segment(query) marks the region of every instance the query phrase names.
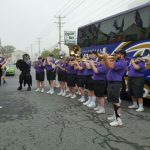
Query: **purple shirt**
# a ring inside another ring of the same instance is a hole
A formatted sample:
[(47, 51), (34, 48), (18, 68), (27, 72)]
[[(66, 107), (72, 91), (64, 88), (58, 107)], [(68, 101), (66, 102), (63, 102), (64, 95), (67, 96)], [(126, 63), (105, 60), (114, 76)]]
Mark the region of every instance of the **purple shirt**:
[[(46, 63), (45, 66), (46, 71), (53, 71), (54, 69), (51, 64), (50, 66), (47, 61)], [(48, 57), (48, 61), (52, 63), (53, 64), (55, 64), (55, 61), (53, 57)]]
[[(93, 75), (93, 70), (91, 69), (85, 68), (84, 73), (85, 76)], [(92, 58), (94, 59), (90, 59), (93, 60), (94, 62), (98, 62), (98, 58)]]
[[(66, 69), (66, 64), (59, 62), (59, 64), (58, 64), (61, 68)], [(65, 71), (59, 68), (58, 67), (58, 72), (65, 72)]]
[(106, 80), (107, 72), (107, 70), (105, 66), (101, 64), (97, 64), (96, 67), (98, 72), (96, 74), (93, 70), (93, 74), (92, 79), (95, 80)]
[(122, 78), (125, 73), (127, 66), (127, 64), (125, 60), (123, 59), (118, 59), (120, 60), (116, 60), (114, 63), (114, 68), (113, 69), (109, 69), (107, 75), (107, 80), (110, 81), (122, 81)]
[(93, 70), (91, 69), (85, 68), (84, 73), (85, 76), (88, 76), (93, 74)]
[(129, 66), (128, 76), (131, 77), (144, 77), (145, 69), (145, 64), (142, 60), (141, 62), (138, 62), (137, 65), (138, 65), (140, 69), (139, 70), (135, 70), (132, 64)]
[(77, 75), (82, 76), (84, 75), (84, 69), (85, 66), (83, 62), (81, 62), (80, 61), (79, 65), (84, 68), (82, 70), (77, 69), (79, 70), (77, 70)]
[(66, 68), (67, 72), (67, 74), (76, 74), (76, 72), (74, 68), (75, 67), (68, 64)]
[(45, 67), (46, 71), (53, 71), (55, 69), (51, 67), (53, 66), (51, 65), (49, 65), (46, 61)]
[(98, 62), (98, 58), (96, 57), (97, 58), (93, 58), (91, 59), (95, 62)]
[(38, 62), (35, 66), (35, 70), (37, 74), (38, 73), (44, 72), (44, 68), (45, 68), (43, 65), (43, 63), (40, 67)]

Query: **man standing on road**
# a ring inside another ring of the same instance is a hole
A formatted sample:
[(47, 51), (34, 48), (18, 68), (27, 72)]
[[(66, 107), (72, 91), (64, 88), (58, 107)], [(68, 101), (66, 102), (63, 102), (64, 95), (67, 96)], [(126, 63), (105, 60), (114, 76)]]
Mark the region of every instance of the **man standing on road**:
[(108, 101), (112, 102), (114, 109), (115, 115), (111, 116), (113, 117), (108, 117), (108, 120), (113, 121), (109, 124), (112, 126), (118, 126), (123, 125), (123, 123), (120, 117), (119, 110), (121, 106), (120, 101), (119, 103), (120, 91), (122, 84), (122, 78), (127, 68), (127, 65), (125, 60), (126, 52), (122, 50), (115, 52), (115, 59), (117, 59), (113, 62), (109, 60), (108, 54), (105, 54), (104, 57), (104, 62), (107, 68), (109, 68), (107, 75), (108, 86), (107, 93), (107, 97)]
[(31, 64), (30, 57), (28, 54), (25, 54), (21, 57), (24, 58), (19, 60), (16, 62), (16, 66), (19, 70), (20, 68), (21, 73), (19, 77), (19, 81), (20, 85), (17, 89), (18, 90), (22, 90), (22, 85), (24, 82), (24, 87), (27, 83), (28, 85), (27, 91), (31, 91), (32, 79), (30, 72), (31, 68)]

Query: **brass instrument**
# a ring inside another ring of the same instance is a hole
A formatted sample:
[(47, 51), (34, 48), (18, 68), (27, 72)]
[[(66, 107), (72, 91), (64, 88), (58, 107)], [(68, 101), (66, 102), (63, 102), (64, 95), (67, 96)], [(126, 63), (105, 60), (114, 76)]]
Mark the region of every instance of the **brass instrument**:
[(80, 55), (78, 53), (80, 49), (78, 45), (74, 45), (70, 47), (72, 48), (69, 50), (70, 56), (73, 55), (77, 57)]
[(135, 63), (142, 62), (142, 61), (145, 62), (146, 66), (146, 69), (150, 69), (150, 55), (146, 55), (148, 56), (140, 57), (136, 58), (134, 61)]
[[(97, 56), (99, 59), (104, 59), (104, 54), (102, 54), (98, 53)], [(112, 55), (109, 55), (108, 58), (114, 60), (116, 58)]]
[(138, 62), (144, 61), (145, 62), (150, 60), (150, 55), (146, 55), (148, 56), (140, 57), (135, 58), (135, 60), (133, 61)]
[[(89, 62), (90, 61), (89, 58), (85, 57), (81, 58), (80, 57), (76, 57), (76, 60), (74, 61), (81, 62), (79, 61), (84, 62)], [(104, 54), (99, 54), (101, 53), (97, 54), (98, 59), (103, 60), (104, 58)], [(111, 55), (109, 55), (108, 58), (112, 61), (114, 61), (115, 57)]]
[(88, 58), (82, 57), (84, 58), (77, 57), (76, 60), (78, 62), (85, 62), (89, 60)]

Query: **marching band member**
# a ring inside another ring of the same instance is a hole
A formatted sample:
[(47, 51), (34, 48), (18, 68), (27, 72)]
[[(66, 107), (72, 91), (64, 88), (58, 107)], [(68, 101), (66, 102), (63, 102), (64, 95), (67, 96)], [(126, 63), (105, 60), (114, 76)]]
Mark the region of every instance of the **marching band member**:
[(38, 61), (35, 65), (36, 76), (37, 84), (37, 89), (34, 91), (39, 92), (40, 90), (43, 94), (44, 90), (44, 86), (45, 72), (44, 73), (45, 65), (45, 61), (44, 63), (42, 57), (38, 57)]
[(69, 97), (73, 99), (76, 98), (76, 93), (75, 95), (76, 89), (75, 90), (76, 82), (76, 70), (74, 68), (74, 64), (75, 56), (73, 53), (71, 56), (70, 54), (70, 59), (67, 66), (66, 65), (67, 75), (67, 85), (70, 91), (71, 92), (67, 95), (65, 96), (68, 97)]
[(120, 113), (119, 115), (120, 110), (119, 110), (121, 106), (119, 100), (120, 95), (120, 91), (122, 84), (122, 78), (126, 70), (127, 66), (125, 59), (126, 53), (125, 51), (121, 50), (115, 52), (115, 56), (116, 60), (113, 62), (110, 61), (108, 57), (108, 54), (104, 54), (104, 58), (105, 60), (104, 62), (107, 68), (109, 69), (107, 75), (108, 86), (107, 93), (107, 98), (109, 102), (112, 102), (114, 108), (115, 116), (113, 115), (112, 117), (108, 117), (108, 120), (113, 121), (109, 124), (112, 126), (119, 126), (123, 125), (123, 123), (120, 117)]
[(57, 66), (55, 67), (57, 67), (58, 75), (58, 80), (60, 84), (60, 89), (61, 89), (60, 93), (57, 94), (60, 95), (65, 96), (66, 94), (66, 82), (65, 84), (66, 80), (66, 63), (64, 58), (61, 58), (61, 59)]
[(2, 71), (7, 65), (11, 60), (11, 58), (6, 59), (4, 60), (1, 56), (0, 59), (0, 85), (1, 87), (1, 83)]
[(82, 60), (79, 62), (75, 61), (77, 62), (75, 62), (77, 71), (77, 86), (79, 89), (80, 94), (81, 92), (81, 98), (77, 99), (81, 102), (84, 102), (85, 101), (84, 92), (84, 71), (85, 65), (83, 61)]
[(3, 70), (2, 68), (2, 75), (1, 79), (3, 80), (3, 84), (7, 83), (6, 82), (6, 66)]
[[(93, 90), (94, 86), (92, 78), (93, 72), (92, 68), (88, 60), (87, 62), (86, 60), (85, 65), (86, 67), (84, 72), (85, 80), (85, 89), (89, 90), (88, 91), (88, 101), (87, 101), (84, 103), (83, 104), (91, 108), (94, 108), (96, 105), (95, 100), (96, 102), (96, 96), (95, 98), (94, 92)], [(94, 51), (90, 53), (89, 52), (89, 56), (90, 60), (96, 61), (98, 60), (97, 56), (96, 58), (97, 52)]]
[(56, 77), (55, 65), (55, 61), (53, 57), (53, 53), (52, 55), (51, 53), (47, 59), (45, 66), (46, 71), (47, 79), (49, 83), (50, 89), (47, 93), (53, 94), (54, 92), (54, 81)]
[[(131, 96), (133, 104), (130, 106), (127, 107), (131, 109), (133, 108), (137, 108), (136, 111), (139, 112), (144, 111), (143, 104), (143, 98), (142, 100), (144, 85), (144, 77), (145, 67), (145, 63), (142, 59), (141, 56), (136, 56), (134, 60), (133, 58), (131, 61), (131, 65), (129, 65), (128, 78), (128, 91), (130, 96)], [(138, 105), (137, 103), (138, 101)]]
[(94, 82), (94, 94), (96, 95), (98, 102), (98, 106), (95, 108), (93, 109), (96, 110), (97, 113), (105, 113), (105, 101), (104, 97), (106, 88), (106, 81), (107, 69), (104, 65), (102, 61), (100, 62), (95, 62), (95, 64), (92, 60), (90, 63), (92, 67), (93, 71), (93, 75), (92, 78)]

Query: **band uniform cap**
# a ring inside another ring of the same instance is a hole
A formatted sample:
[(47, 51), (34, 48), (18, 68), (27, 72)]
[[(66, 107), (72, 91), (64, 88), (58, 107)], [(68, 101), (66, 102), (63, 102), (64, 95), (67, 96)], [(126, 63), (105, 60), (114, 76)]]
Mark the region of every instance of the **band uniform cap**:
[(126, 51), (124, 50), (121, 50), (113, 52), (116, 54), (120, 54), (119, 53), (124, 55), (125, 57), (126, 55)]
[(92, 51), (91, 54), (97, 54), (97, 51)]
[(38, 56), (38, 60), (42, 59), (41, 55), (39, 58)]

